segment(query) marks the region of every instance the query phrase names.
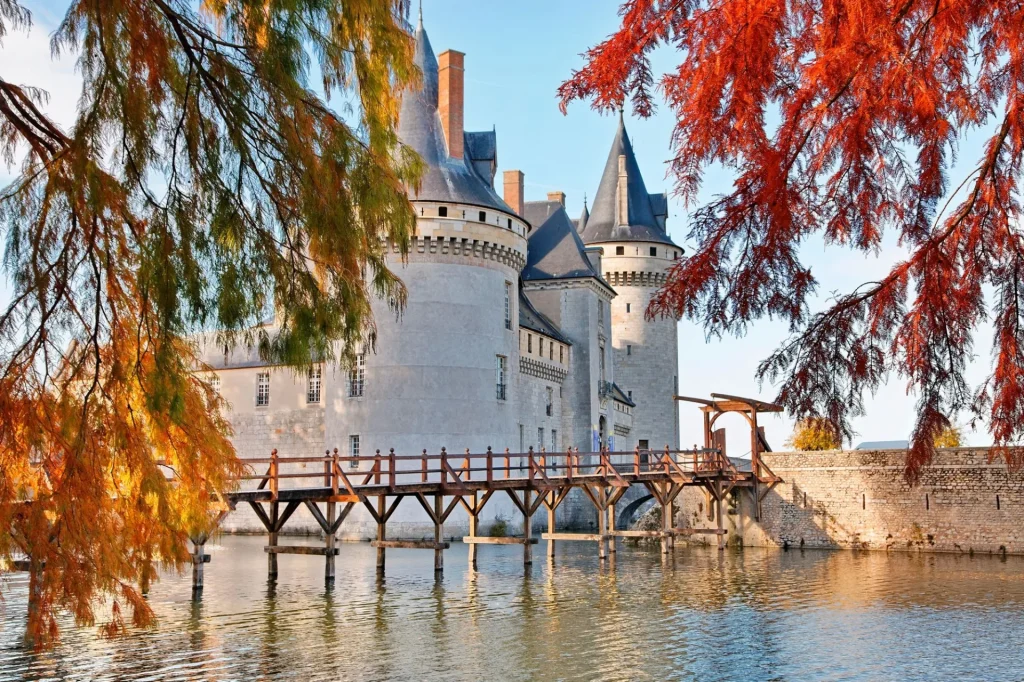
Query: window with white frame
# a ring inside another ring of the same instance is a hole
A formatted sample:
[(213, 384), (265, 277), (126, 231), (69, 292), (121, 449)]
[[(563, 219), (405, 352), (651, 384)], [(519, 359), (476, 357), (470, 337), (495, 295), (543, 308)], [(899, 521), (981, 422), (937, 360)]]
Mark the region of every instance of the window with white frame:
[(512, 287), (512, 283), (505, 281), (505, 295), (504, 299), (505, 311), (504, 321), (505, 319), (505, 329), (512, 330), (512, 306), (511, 301)]
[(506, 400), (507, 359), (505, 356), (499, 355), (496, 358), (496, 396), (498, 400)]
[(256, 407), (269, 406), (270, 396), (270, 374), (266, 372), (257, 373), (256, 398)]
[[(360, 457), (360, 435), (349, 435), (349, 457)], [(349, 463), (349, 468), (353, 469), (357, 469), (359, 465), (358, 461), (352, 460)]]
[(558, 452), (559, 450), (558, 433), (557, 429), (551, 429), (551, 452)]
[(319, 365), (311, 368), (308, 373), (307, 394), (307, 404), (319, 404), (321, 401), (322, 375), (322, 370)]
[(217, 374), (212, 374), (209, 378), (209, 382), (211, 389), (219, 394), (221, 390), (221, 377)]
[(349, 374), (349, 397), (362, 397), (364, 393), (365, 379), (365, 354), (360, 353), (356, 358), (355, 363)]
[(544, 447), (544, 431), (543, 427), (538, 428), (537, 441), (537, 449), (539, 450)]

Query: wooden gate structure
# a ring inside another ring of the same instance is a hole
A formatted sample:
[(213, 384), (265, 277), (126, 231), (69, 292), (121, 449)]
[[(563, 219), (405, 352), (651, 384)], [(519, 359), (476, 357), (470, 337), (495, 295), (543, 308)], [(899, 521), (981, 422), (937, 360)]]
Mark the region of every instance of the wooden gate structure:
[[(711, 427), (720, 414), (734, 410), (745, 415), (757, 434), (757, 412), (780, 411), (775, 405), (712, 393), (712, 401), (676, 396), (677, 400), (701, 403), (705, 416), (705, 444), (704, 448), (581, 453), (577, 450), (554, 453), (530, 450), (525, 453), (497, 452), (451, 454), (446, 451), (408, 455), (390, 452), (363, 456), (341, 456), (336, 448), (321, 457), (281, 457), (275, 449), (268, 458), (245, 460), (254, 472), (241, 478), (238, 489), (223, 496), (227, 505), (216, 521), (240, 504), (250, 505), (267, 532), (268, 577), (276, 580), (279, 554), (325, 556), (325, 582), (332, 583), (336, 576), (337, 532), (355, 507), (366, 508), (378, 528), (371, 544), (377, 550), (377, 573), (384, 574), (387, 549), (432, 549), (435, 573), (443, 572), (443, 553), (451, 545), (443, 537), (443, 524), (460, 505), (469, 514), (468, 535), (461, 540), (469, 546), (470, 565), (476, 567), (479, 544), (523, 545), (524, 564), (533, 563), (533, 517), (543, 506), (547, 512), (547, 554), (553, 558), (557, 541), (596, 542), (601, 561), (616, 550), (616, 538), (659, 538), (663, 554), (672, 551), (675, 537), (702, 534), (717, 535), (718, 549), (725, 549), (722, 503), (734, 489), (749, 489), (757, 501), (779, 481), (756, 456), (765, 449), (753, 435), (752, 471), (740, 471), (720, 448), (713, 447)], [(632, 485), (645, 486), (661, 510), (661, 530), (616, 529), (615, 506)], [(523, 518), (522, 537), (489, 537), (478, 534), (480, 514), (495, 494), (507, 494)], [(714, 505), (718, 528), (702, 529), (674, 527), (676, 497), (689, 485), (705, 489)], [(573, 489), (579, 489), (597, 510), (597, 533), (556, 532), (556, 512)], [(387, 523), (401, 503), (419, 504), (434, 527), (432, 540), (388, 539)], [(306, 507), (323, 532), (323, 547), (281, 545), (281, 533), (298, 507)], [(204, 551), (207, 535), (193, 537), (193, 589), (203, 589), (203, 565), (211, 559)]]

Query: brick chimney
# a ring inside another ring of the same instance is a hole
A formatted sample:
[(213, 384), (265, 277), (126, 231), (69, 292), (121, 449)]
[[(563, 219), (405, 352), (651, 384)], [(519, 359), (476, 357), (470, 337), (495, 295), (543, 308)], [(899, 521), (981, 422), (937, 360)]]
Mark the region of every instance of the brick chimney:
[(549, 202), (558, 202), (563, 208), (565, 207), (566, 193), (559, 191), (554, 192), (547, 192), (547, 198)]
[(503, 172), (503, 199), (516, 214), (521, 216), (523, 212), (524, 188), (524, 174), (518, 170), (508, 170)]
[(459, 159), (464, 157), (464, 53), (452, 50), (447, 50), (439, 55), (439, 94), (438, 109), (450, 157)]

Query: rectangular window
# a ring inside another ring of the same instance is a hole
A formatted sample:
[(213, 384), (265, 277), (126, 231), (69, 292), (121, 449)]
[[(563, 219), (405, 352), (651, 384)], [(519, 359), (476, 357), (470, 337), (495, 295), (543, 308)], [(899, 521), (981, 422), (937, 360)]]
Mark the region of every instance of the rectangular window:
[(650, 256), (652, 256), (652, 257), (657, 255), (657, 248), (655, 247), (650, 247)]
[(558, 431), (555, 429), (551, 429), (551, 451), (555, 452), (559, 451), (558, 435)]
[(507, 228), (511, 230), (513, 226), (512, 225), (512, 220), (513, 219), (509, 218), (507, 220)]
[(221, 390), (221, 377), (217, 374), (212, 374), (209, 379), (210, 385), (213, 391), (217, 392), (219, 394)]
[(553, 387), (547, 387), (546, 390), (547, 395), (546, 414), (548, 416), (553, 416)]
[(551, 343), (549, 345), (549, 360), (553, 361), (553, 357), (554, 345), (555, 344)]
[[(349, 457), (360, 457), (360, 435), (349, 435)], [(352, 459), (349, 463), (349, 469), (358, 469), (360, 463)]]
[(505, 322), (505, 329), (512, 330), (512, 309), (511, 304), (512, 282), (505, 282), (505, 295), (504, 299), (505, 309), (505, 314), (504, 318)]
[(564, 363), (564, 347), (559, 346), (559, 361), (560, 363)]
[(349, 377), (349, 397), (361, 397), (364, 395), (365, 379), (365, 354), (359, 354), (356, 358), (354, 367), (350, 370)]
[(643, 439), (639, 440), (639, 447), (641, 450), (645, 450), (649, 449), (649, 441), (646, 439)]
[(269, 405), (270, 395), (270, 377), (269, 373), (259, 373), (257, 376), (256, 407)]
[(498, 400), (506, 400), (506, 384), (507, 360), (505, 356), (498, 355), (496, 358), (496, 396)]
[(519, 452), (523, 452), (525, 449), (525, 440), (524, 425), (519, 424)]
[(544, 341), (543, 337), (538, 337), (538, 354), (541, 358), (543, 357), (544, 349)]
[(544, 429), (542, 428), (538, 428), (537, 443), (537, 449), (539, 450), (544, 447)]
[(631, 311), (631, 305), (630, 303), (626, 303), (626, 313), (630, 313)]
[(486, 212), (484, 211), (480, 211), (479, 214), (479, 222), (486, 222)]
[(439, 217), (447, 217), (448, 213), (448, 209), (446, 206), (443, 206), (439, 207), (438, 212)]
[(616, 255), (624, 255), (624, 246), (617, 246), (616, 249)]
[(533, 344), (532, 343), (532, 334), (528, 334), (527, 337), (527, 351), (528, 353), (532, 353)]
[(631, 351), (632, 347), (631, 345), (628, 345), (626, 346), (627, 350), (627, 355), (631, 355)]
[(605, 381), (605, 369), (606, 365), (605, 360), (605, 347), (601, 343), (599, 351), (599, 377), (602, 382)]
[(322, 372), (320, 365), (310, 369), (308, 375), (307, 398), (307, 403), (312, 404), (317, 404), (321, 402)]
[(598, 322), (599, 326), (603, 329), (604, 323), (604, 301), (598, 301)]

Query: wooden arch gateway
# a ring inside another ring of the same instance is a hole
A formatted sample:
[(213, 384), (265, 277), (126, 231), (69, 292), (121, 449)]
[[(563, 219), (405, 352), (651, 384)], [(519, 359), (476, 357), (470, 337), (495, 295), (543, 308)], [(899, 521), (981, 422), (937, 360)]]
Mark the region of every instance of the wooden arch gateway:
[(771, 448), (766, 440), (763, 427), (758, 424), (758, 414), (763, 413), (782, 413), (784, 408), (776, 404), (754, 399), (719, 393), (711, 393), (711, 400), (686, 396), (673, 396), (676, 401), (695, 403), (703, 413), (704, 448), (718, 450), (723, 457), (727, 457), (725, 435), (724, 429), (714, 429), (715, 424), (722, 415), (729, 413), (737, 413), (745, 418), (750, 428), (750, 448), (751, 476), (749, 483), (754, 502), (755, 520), (760, 520), (761, 512), (761, 503), (765, 496), (781, 481), (762, 460), (761, 452), (770, 452)]

